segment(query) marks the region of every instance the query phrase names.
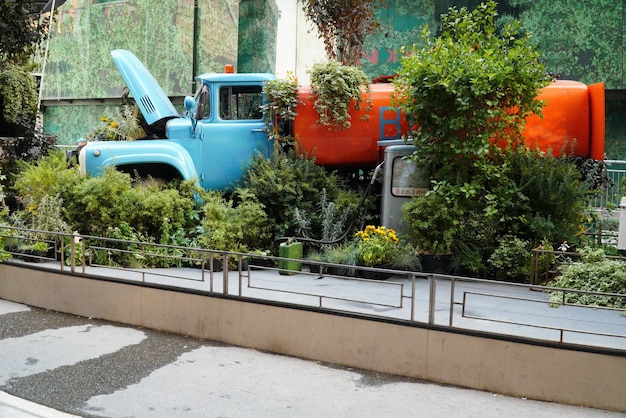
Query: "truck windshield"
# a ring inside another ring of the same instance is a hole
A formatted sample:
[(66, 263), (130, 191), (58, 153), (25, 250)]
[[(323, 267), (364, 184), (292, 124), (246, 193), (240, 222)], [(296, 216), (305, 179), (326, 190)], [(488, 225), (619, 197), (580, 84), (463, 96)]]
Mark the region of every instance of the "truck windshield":
[(261, 107), (263, 98), (261, 86), (225, 86), (220, 88), (219, 94), (220, 100), (220, 111), (219, 109), (220, 118), (226, 120), (258, 120), (263, 118)]

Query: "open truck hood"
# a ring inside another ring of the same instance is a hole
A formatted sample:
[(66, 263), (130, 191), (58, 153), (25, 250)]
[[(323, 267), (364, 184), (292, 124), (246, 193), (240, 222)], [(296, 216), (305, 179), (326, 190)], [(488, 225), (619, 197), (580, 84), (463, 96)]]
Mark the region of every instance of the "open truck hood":
[(112, 57), (130, 91), (141, 111), (147, 123), (151, 125), (159, 120), (167, 118), (179, 117), (180, 116), (163, 90), (151, 74), (135, 55), (129, 51), (120, 49), (116, 49), (111, 52)]

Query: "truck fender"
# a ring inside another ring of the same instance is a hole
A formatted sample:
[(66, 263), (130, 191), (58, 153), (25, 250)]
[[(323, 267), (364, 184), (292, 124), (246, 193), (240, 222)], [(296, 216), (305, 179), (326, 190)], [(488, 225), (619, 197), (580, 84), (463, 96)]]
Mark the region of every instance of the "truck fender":
[[(158, 164), (170, 166), (177, 171), (183, 180), (199, 180), (193, 160), (187, 150), (180, 145), (166, 140), (137, 140), (135, 141), (103, 141), (89, 142), (80, 150), (79, 159), (79, 170), (82, 175), (98, 176), (102, 174), (107, 167), (136, 167), (147, 166), (151, 164)], [(154, 173), (157, 178), (159, 173)]]

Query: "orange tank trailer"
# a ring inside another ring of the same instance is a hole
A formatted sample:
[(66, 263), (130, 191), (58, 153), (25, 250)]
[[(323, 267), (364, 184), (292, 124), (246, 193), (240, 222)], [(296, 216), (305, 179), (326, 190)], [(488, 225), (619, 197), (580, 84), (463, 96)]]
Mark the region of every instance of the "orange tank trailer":
[[(408, 134), (408, 124), (397, 109), (392, 106), (391, 97), (394, 89), (392, 84), (371, 84), (373, 105), (367, 120), (361, 120), (367, 112), (354, 110), (351, 113), (351, 127), (346, 130), (330, 130), (317, 122), (318, 116), (313, 106), (313, 101), (310, 88), (300, 88), (299, 93), (302, 105), (298, 106), (298, 115), (294, 122), (293, 132), (301, 152), (315, 156), (317, 164), (333, 167), (372, 167), (379, 161), (382, 151), (378, 145), (379, 141), (400, 139)], [(604, 160), (605, 115), (604, 110), (604, 83), (589, 85), (574, 81), (558, 80), (543, 89), (537, 99), (544, 100), (543, 117), (533, 116), (528, 118), (524, 133), (528, 145), (532, 148), (538, 148), (545, 152), (551, 151), (554, 156), (564, 152), (570, 155), (592, 158), (598, 160)]]

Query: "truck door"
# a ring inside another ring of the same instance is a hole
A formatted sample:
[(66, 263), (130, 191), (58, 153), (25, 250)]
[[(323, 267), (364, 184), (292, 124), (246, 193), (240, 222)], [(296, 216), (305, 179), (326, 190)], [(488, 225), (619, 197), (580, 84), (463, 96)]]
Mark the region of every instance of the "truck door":
[(212, 90), (212, 98), (217, 105), (211, 123), (206, 123), (201, 125), (203, 145), (203, 186), (208, 189), (231, 189), (241, 181), (245, 168), (255, 153), (260, 152), (266, 156), (270, 155), (272, 147), (268, 140), (261, 108), (263, 100), (263, 87), (260, 82), (256, 84), (218, 84)]

